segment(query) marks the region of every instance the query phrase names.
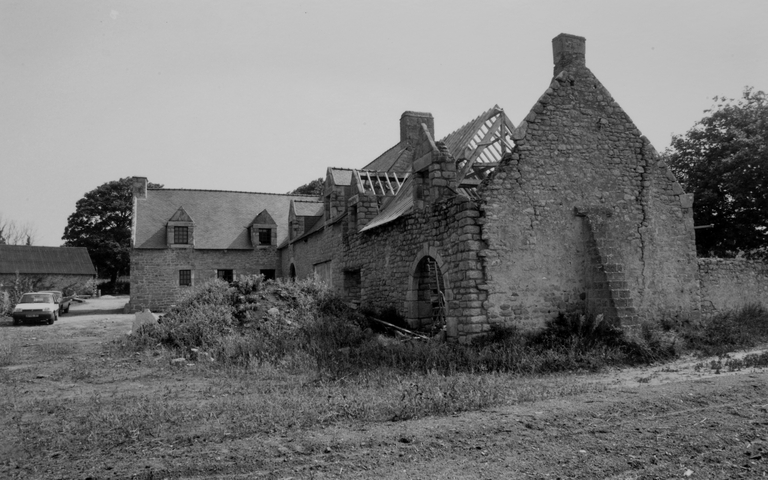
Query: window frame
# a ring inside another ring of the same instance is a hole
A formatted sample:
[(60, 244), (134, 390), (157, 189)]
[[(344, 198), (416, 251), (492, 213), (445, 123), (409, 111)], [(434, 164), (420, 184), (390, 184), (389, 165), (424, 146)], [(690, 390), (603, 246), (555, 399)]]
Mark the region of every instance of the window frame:
[[(193, 285), (193, 277), (191, 269), (178, 269), (178, 285), (181, 287), (189, 287)], [(188, 283), (183, 283), (184, 280), (188, 280)]]
[[(189, 226), (173, 226), (173, 244), (182, 245), (189, 245), (190, 236), (189, 233)], [(185, 241), (178, 241), (182, 239)]]

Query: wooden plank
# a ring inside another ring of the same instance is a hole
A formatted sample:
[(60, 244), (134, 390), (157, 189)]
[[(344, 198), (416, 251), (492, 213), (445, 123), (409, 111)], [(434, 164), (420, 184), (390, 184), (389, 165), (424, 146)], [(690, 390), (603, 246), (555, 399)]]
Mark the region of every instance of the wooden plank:
[(483, 143), (487, 143), (490, 138), (495, 134), (504, 118), (503, 111), (496, 119), (481, 140), (481, 141), (475, 151), (464, 166), (459, 177), (460, 182), (470, 171), (475, 161), (484, 148)]
[(389, 178), (389, 174), (388, 172), (384, 172), (386, 182), (390, 191), (393, 195), (396, 193)]
[(358, 183), (358, 188), (360, 193), (364, 193), (364, 188), (360, 174), (358, 170), (353, 170), (354, 174)]

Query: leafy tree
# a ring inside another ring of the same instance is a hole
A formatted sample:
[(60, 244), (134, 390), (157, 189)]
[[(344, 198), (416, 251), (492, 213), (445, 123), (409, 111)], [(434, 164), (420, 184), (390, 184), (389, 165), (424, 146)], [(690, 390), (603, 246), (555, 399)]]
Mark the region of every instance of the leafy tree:
[(312, 181), (295, 189), (295, 190), (288, 192), (290, 194), (311, 195), (315, 195), (319, 196), (323, 193), (324, 185), (324, 178), (319, 178)]
[(764, 92), (747, 87), (738, 101), (721, 97), (714, 97), (716, 105), (684, 135), (673, 137), (671, 148), (667, 150), (671, 168), (687, 191), (694, 194), (694, 221), (696, 225), (714, 225), (707, 229), (696, 229), (697, 252), (701, 256), (734, 256), (741, 253), (754, 257), (768, 258), (768, 98)]
[[(128, 177), (115, 181), (108, 182), (85, 194), (76, 204), (76, 211), (70, 215), (62, 238), (65, 246), (86, 247), (100, 276), (108, 276), (114, 284), (118, 276), (129, 273), (132, 212), (132, 179)], [(150, 183), (149, 188), (163, 188), (159, 185)]]

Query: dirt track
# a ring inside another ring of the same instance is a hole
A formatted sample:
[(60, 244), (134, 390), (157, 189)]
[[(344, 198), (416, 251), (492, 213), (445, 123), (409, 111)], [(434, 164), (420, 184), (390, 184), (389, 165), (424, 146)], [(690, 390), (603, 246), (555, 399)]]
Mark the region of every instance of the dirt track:
[[(139, 451), (132, 447), (72, 460), (63, 459), (55, 453), (24, 457), (17, 445), (0, 445), (0, 478), (409, 478), (610, 478), (614, 479), (689, 478), (768, 478), (768, 373), (763, 369), (720, 374), (701, 367), (702, 361), (687, 359), (669, 365), (579, 377), (576, 381), (603, 382), (608, 388), (604, 392), (455, 415), (400, 422), (337, 424), (331, 427), (283, 431), (204, 444), (188, 440)], [(15, 379), (20, 395), (45, 397), (82, 395), (100, 388), (100, 383), (72, 384), (56, 380), (63, 358), (76, 362), (99, 357), (102, 343), (130, 331), (133, 316), (119, 313), (126, 299), (103, 299), (75, 306), (54, 325), (12, 327), (9, 321), (0, 323), (0, 339), (17, 345), (18, 360), (0, 369), (1, 379)], [(120, 387), (130, 390), (150, 388), (147, 384), (127, 382)], [(56, 363), (43, 353), (47, 348), (57, 350)], [(115, 380), (103, 380), (115, 388)]]

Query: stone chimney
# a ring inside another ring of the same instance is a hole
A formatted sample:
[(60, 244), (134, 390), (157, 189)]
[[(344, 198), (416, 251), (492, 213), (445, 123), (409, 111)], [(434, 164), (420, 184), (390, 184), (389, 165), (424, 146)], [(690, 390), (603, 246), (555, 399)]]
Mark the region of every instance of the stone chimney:
[(133, 196), (137, 198), (146, 199), (147, 197), (148, 180), (147, 177), (132, 177), (132, 190)]
[(400, 121), (400, 138), (401, 142), (406, 142), (413, 146), (417, 144), (420, 137), (422, 128), (420, 124), (425, 124), (431, 135), (434, 139), (434, 119), (430, 112), (419, 112), (407, 111), (402, 114)]
[(569, 34), (562, 33), (552, 40), (553, 47), (554, 67), (554, 76), (557, 76), (563, 69), (572, 64), (576, 64), (585, 65), (585, 46), (586, 38)]

